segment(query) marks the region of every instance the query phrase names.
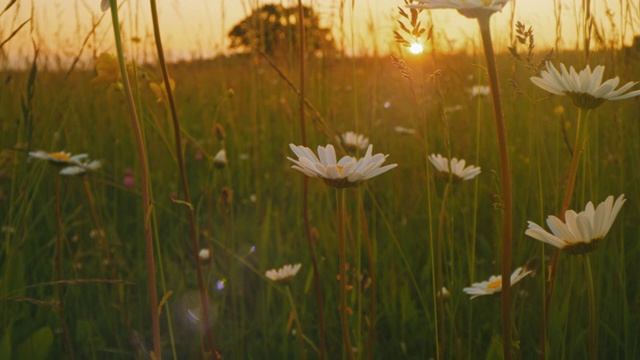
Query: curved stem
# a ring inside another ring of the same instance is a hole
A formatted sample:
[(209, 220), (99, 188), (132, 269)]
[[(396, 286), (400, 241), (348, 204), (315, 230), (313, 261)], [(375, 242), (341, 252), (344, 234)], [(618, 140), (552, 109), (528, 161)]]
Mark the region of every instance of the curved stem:
[(145, 249), (147, 268), (147, 276), (149, 296), (149, 308), (152, 324), (154, 355), (156, 359), (161, 359), (161, 346), (158, 301), (156, 281), (153, 239), (151, 225), (148, 220), (152, 209), (150, 201), (148, 166), (146, 150), (132, 92), (124, 59), (122, 42), (120, 34), (119, 25), (117, 4), (117, 0), (110, 0), (110, 6), (115, 39), (120, 70), (132, 127), (136, 145), (137, 155), (140, 166), (142, 205), (144, 220)]
[(346, 291), (346, 248), (345, 229), (346, 207), (346, 190), (342, 189), (337, 189), (337, 199), (338, 229), (340, 246), (339, 251), (340, 263), (339, 267), (340, 275), (339, 283), (340, 301), (340, 315), (344, 346), (349, 360), (353, 360), (354, 356), (349, 333), (347, 318)]
[(502, 313), (503, 356), (507, 360), (511, 359), (511, 285), (510, 281), (511, 269), (512, 237), (512, 194), (510, 168), (504, 114), (500, 94), (498, 77), (490, 30), (490, 14), (478, 16), (478, 20), (484, 48), (492, 97), (500, 160), (500, 171), (502, 190), (502, 249), (501, 253), (502, 263), (502, 276), (503, 282), (501, 295)]
[(150, 0), (155, 42), (160, 66), (162, 73), (164, 85), (171, 114), (173, 125), (176, 154), (179, 170), (182, 189), (188, 209), (189, 226), (191, 239), (192, 255), (196, 266), (196, 270), (202, 313), (202, 322), (205, 328), (208, 345), (213, 356), (217, 359), (221, 358), (215, 347), (214, 339), (210, 321), (209, 310), (209, 304), (207, 290), (204, 281), (201, 261), (199, 255), (199, 244), (194, 209), (191, 205), (191, 198), (188, 180), (185, 169), (181, 131), (180, 123), (177, 112), (174, 95), (170, 85), (170, 80), (167, 66), (165, 61), (156, 3), (156, 0)]

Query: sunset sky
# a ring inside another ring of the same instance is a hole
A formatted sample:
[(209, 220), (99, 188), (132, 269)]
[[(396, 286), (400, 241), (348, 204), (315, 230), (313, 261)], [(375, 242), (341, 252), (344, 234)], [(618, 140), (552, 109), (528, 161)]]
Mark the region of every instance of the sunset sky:
[[(39, 46), (41, 55), (61, 64), (68, 63), (80, 50), (83, 42), (90, 32), (92, 23), (103, 14), (100, 10), (100, 0), (18, 0), (19, 7), (11, 9), (0, 18), (0, 38), (5, 39), (13, 28), (28, 18), (33, 10), (34, 21), (23, 29), (3, 50), (9, 57), (12, 65), (24, 63), (33, 55), (31, 39)], [(253, 8), (274, 2), (289, 6), (297, 4), (297, 0), (268, 1), (264, 0), (158, 0), (163, 39), (170, 59), (190, 59), (214, 56), (227, 48), (227, 33), (233, 25), (249, 14)], [(398, 17), (396, 7), (404, 4), (403, 0), (355, 0), (355, 8), (351, 9), (350, 0), (346, 2), (344, 17), (345, 47), (359, 54), (372, 54), (376, 47), (381, 54), (389, 52), (393, 43), (392, 30), (397, 27), (394, 22)], [(538, 48), (550, 47), (556, 42), (554, 8), (559, 0), (518, 0), (507, 5), (502, 12), (493, 17), (494, 32), (497, 44), (504, 49), (509, 42), (509, 20), (515, 3), (515, 19), (533, 26)], [(432, 14), (436, 38), (447, 41), (444, 50), (466, 48), (471, 44), (478, 44), (476, 22), (465, 18), (453, 10), (434, 10)], [(150, 53), (152, 34), (150, 24), (149, 2), (145, 0), (126, 0), (119, 15), (128, 38), (136, 36), (143, 40), (140, 44), (129, 44), (132, 56), (142, 56)], [(597, 24), (603, 28), (608, 40), (615, 36), (605, 12), (608, 6), (611, 10), (618, 34), (625, 28), (627, 44), (632, 37), (631, 28), (622, 21), (625, 14), (619, 10), (619, 1), (605, 0), (591, 0)], [(580, 14), (582, 0), (561, 0), (562, 46), (573, 48), (576, 42), (575, 18)], [(343, 32), (339, 27), (339, 7), (342, 0), (304, 0), (302, 4), (311, 5), (320, 15), (325, 26), (333, 25), (333, 33), (339, 44)], [(89, 39), (90, 48), (85, 49), (83, 59), (88, 59), (95, 53), (114, 51), (112, 31), (108, 11), (97, 28), (96, 36)], [(637, 0), (633, 0), (635, 11), (638, 11)], [(8, 1), (4, 0), (0, 4), (3, 9)], [(351, 20), (355, 37), (351, 37)], [(427, 21), (424, 13), (421, 20)]]

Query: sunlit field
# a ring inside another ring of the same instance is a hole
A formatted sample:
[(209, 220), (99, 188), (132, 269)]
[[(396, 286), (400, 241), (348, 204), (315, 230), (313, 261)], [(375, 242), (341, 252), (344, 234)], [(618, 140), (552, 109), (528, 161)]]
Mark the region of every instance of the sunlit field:
[[(299, 27), (291, 27), (282, 45), (270, 51), (257, 40), (269, 39), (262, 25), (250, 44), (214, 58), (167, 64), (165, 75), (155, 47), (136, 49), (136, 40), (91, 57), (88, 68), (77, 64), (41, 65), (45, 59), (23, 58), (23, 70), (0, 67), (0, 359), (640, 359), (640, 105), (638, 85), (616, 90), (640, 79), (640, 51), (619, 40), (620, 23), (598, 24), (578, 37), (579, 48), (546, 49), (534, 45), (537, 28), (560, 26), (550, 13), (548, 23), (511, 24), (511, 28), (491, 29), (494, 35), (512, 34), (512, 50), (494, 41), (498, 79), (493, 92), (487, 44), (479, 37), (464, 49), (452, 50), (431, 38), (429, 10), (409, 10), (400, 0), (396, 30), (374, 34), (396, 42), (391, 54), (351, 57), (339, 47), (321, 43), (309, 51), (301, 51)], [(498, 137), (496, 106), (503, 108), (506, 133), (503, 152)], [(627, 1), (630, 23), (640, 22), (637, 2)], [(576, 23), (583, 27), (590, 10), (577, 4)], [(11, 31), (2, 29), (3, 52), (11, 50)], [(106, 4), (105, 22), (117, 21), (117, 11)], [(10, 26), (11, 4), (0, 18), (1, 27)], [(477, 21), (488, 20), (493, 10), (482, 9)], [(508, 288), (499, 276), (514, 272)], [(163, 76), (171, 78), (170, 93), (163, 84)], [(125, 36), (111, 28), (108, 38)], [(159, 26), (162, 36), (173, 31)], [(291, 17), (300, 16), (294, 4)]]

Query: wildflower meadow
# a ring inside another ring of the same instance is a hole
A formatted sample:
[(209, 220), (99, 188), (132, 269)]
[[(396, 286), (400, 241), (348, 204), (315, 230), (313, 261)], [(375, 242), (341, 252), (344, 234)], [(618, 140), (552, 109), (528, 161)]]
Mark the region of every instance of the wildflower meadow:
[[(141, 0), (93, 0), (81, 2), (92, 30), (77, 33), (78, 43), (61, 50), (71, 61), (45, 57), (35, 15), (21, 21), (20, 7), (35, 6), (16, 0), (0, 2), (0, 348), (0, 360), (95, 359), (640, 359), (640, 114), (640, 1), (621, 0), (614, 11), (606, 0), (548, 0), (556, 10), (538, 21), (521, 22), (516, 11), (522, 0), (396, 0), (387, 27), (367, 27), (369, 36), (389, 45), (389, 51), (356, 53), (337, 38), (354, 31), (354, 0), (241, 1), (249, 16), (235, 27), (228, 27), (229, 50), (209, 58), (168, 62), (163, 41), (181, 30), (161, 24), (156, 0), (150, 0), (148, 14), (136, 7)], [(455, 48), (441, 30), (454, 25), (436, 20), (440, 11), (471, 25), (465, 45)], [(575, 42), (560, 45), (569, 15), (575, 25)], [(554, 27), (556, 43), (538, 45), (536, 33)], [(29, 32), (29, 51), (21, 55), (17, 37)], [(325, 28), (328, 10), (340, 20)], [(147, 19), (150, 27), (140, 31), (137, 20)], [(497, 16), (510, 18), (506, 26), (495, 24)]]

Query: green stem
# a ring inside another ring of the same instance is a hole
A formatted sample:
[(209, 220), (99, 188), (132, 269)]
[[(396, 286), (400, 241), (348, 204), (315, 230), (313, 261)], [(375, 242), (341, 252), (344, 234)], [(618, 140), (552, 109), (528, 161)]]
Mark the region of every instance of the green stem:
[(338, 222), (339, 244), (340, 242), (339, 254), (340, 262), (339, 266), (340, 276), (340, 316), (344, 346), (349, 360), (354, 360), (354, 356), (350, 338), (347, 320), (346, 287), (346, 247), (345, 230), (346, 208), (346, 189), (339, 189), (336, 190)]
[[(60, 282), (63, 280), (62, 265), (63, 241), (63, 226), (61, 209), (60, 176), (55, 168), (55, 198), (56, 220), (57, 235), (56, 238), (56, 259), (55, 263), (56, 273), (56, 281)], [(59, 314), (64, 340), (64, 345), (69, 359), (74, 359), (73, 348), (69, 332), (66, 316), (64, 301), (64, 286), (61, 282), (57, 287), (57, 291), (59, 310)]]
[(502, 249), (501, 253), (502, 265), (502, 277), (503, 281), (501, 294), (502, 310), (502, 323), (503, 351), (504, 359), (508, 360), (512, 359), (511, 330), (511, 282), (510, 284), (512, 245), (512, 198), (511, 179), (505, 121), (500, 93), (498, 76), (490, 29), (490, 17), (492, 13), (479, 15), (478, 20), (484, 48), (493, 103), (494, 115), (496, 127), (500, 161), (500, 171), (502, 190)]
[(123, 47), (120, 33), (117, 4), (117, 0), (110, 0), (110, 6), (115, 39), (120, 70), (130, 116), (131, 123), (136, 144), (137, 155), (140, 166), (142, 205), (144, 221), (145, 245), (145, 249), (147, 268), (149, 299), (149, 308), (152, 325), (154, 354), (152, 355), (157, 359), (161, 359), (161, 348), (160, 327), (158, 305), (158, 297), (157, 293), (153, 238), (151, 224), (148, 220), (152, 210), (150, 200), (148, 167), (146, 150), (132, 92), (129, 81), (123, 51)]
[(162, 72), (163, 80), (171, 115), (173, 126), (175, 144), (181, 183), (185, 201), (188, 205), (188, 214), (192, 253), (195, 264), (202, 312), (202, 322), (205, 328), (209, 349), (214, 358), (219, 359), (221, 358), (215, 347), (214, 339), (210, 321), (207, 289), (204, 283), (201, 261), (198, 255), (200, 250), (194, 211), (191, 200), (190, 190), (185, 168), (181, 133), (181, 129), (174, 97), (170, 84), (170, 79), (164, 55), (157, 10), (156, 1), (150, 0), (150, 4), (153, 22), (154, 36), (160, 67)]
[[(445, 306), (443, 292), (442, 290), (444, 285), (443, 276), (443, 259), (444, 243), (443, 239), (444, 235), (444, 220), (446, 216), (446, 204), (450, 189), (452, 179), (450, 178), (445, 187), (442, 197), (438, 223), (438, 231), (436, 249), (437, 258), (436, 259), (436, 291), (434, 291), (435, 301), (437, 304), (438, 312), (436, 318), (437, 325), (436, 328), (436, 338), (438, 342), (437, 351), (437, 358), (444, 358), (445, 328)], [(442, 296), (438, 296), (439, 292)]]
[(587, 253), (585, 256), (585, 267), (587, 279), (587, 284), (589, 296), (589, 359), (593, 360), (597, 359), (597, 330), (596, 307), (596, 303), (594, 286), (593, 275), (590, 262), (590, 257)]
[(306, 358), (305, 354), (303, 338), (304, 334), (303, 333), (302, 328), (296, 308), (294, 300), (291, 291), (290, 286), (287, 284), (285, 287), (287, 297), (289, 301), (293, 315), (296, 328), (296, 337), (299, 344), (300, 350), (300, 355), (299, 359), (304, 359)]
[[(579, 107), (574, 145), (571, 150), (572, 158), (568, 177), (566, 190), (560, 212), (559, 217), (561, 221), (565, 221), (565, 214), (569, 207), (573, 196), (579, 161), (579, 156), (582, 151), (580, 147), (582, 135), (582, 109)], [(544, 317), (541, 329), (541, 336), (539, 346), (539, 359), (544, 358), (546, 350), (546, 336), (550, 305), (551, 299), (553, 294), (560, 250), (559, 248), (554, 248), (552, 259), (549, 269), (549, 282), (544, 304)], [(586, 113), (588, 117), (589, 112)]]

